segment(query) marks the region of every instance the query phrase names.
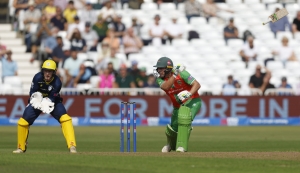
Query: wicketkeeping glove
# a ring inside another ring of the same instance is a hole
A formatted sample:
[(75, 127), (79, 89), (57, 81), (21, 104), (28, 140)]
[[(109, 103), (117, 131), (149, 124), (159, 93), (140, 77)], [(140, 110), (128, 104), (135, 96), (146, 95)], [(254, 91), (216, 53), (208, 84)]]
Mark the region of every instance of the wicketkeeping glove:
[(172, 71), (176, 77), (180, 72), (181, 72), (185, 70), (186, 67), (184, 65), (178, 64), (177, 65), (173, 67)]
[(54, 110), (54, 103), (47, 97), (43, 98), (43, 99), (41, 103), (41, 109), (40, 109), (43, 113), (47, 113), (48, 114)]
[(42, 94), (40, 92), (36, 92), (32, 94), (30, 98), (30, 102), (31, 106), (35, 108), (36, 109), (40, 109), (42, 100), (43, 98)]
[(178, 98), (182, 101), (180, 102), (184, 102), (190, 98), (192, 94), (188, 91), (186, 90), (182, 91), (176, 95), (178, 96)]

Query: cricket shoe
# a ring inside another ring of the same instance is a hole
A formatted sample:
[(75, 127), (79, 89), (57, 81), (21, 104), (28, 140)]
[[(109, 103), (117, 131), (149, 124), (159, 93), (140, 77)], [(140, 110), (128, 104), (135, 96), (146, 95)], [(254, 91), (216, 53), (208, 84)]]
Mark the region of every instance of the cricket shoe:
[(77, 153), (76, 147), (75, 146), (71, 146), (70, 149), (70, 153)]
[(176, 151), (179, 152), (185, 152), (184, 148), (182, 147), (178, 147)]
[(25, 151), (24, 151), (19, 148), (15, 150), (12, 152), (16, 154), (22, 153), (25, 153)]
[(170, 152), (171, 151), (171, 147), (169, 145), (165, 145), (162, 149), (162, 152), (165, 153)]

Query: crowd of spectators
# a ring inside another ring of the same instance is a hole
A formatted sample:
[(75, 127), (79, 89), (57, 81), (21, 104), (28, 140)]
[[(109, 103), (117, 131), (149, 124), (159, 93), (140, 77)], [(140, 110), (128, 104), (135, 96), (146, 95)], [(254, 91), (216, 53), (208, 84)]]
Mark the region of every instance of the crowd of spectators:
[[(84, 0), (76, 0), (72, 1), (62, 0), (15, 0), (14, 5), (19, 24), (18, 29), (24, 33), (27, 52), (32, 52), (32, 58), (28, 61), (43, 60), (50, 58), (57, 62), (58, 68), (57, 74), (61, 77), (65, 87), (75, 87), (80, 83), (90, 83), (91, 76), (99, 75), (99, 87), (102, 88), (106, 87), (110, 88), (115, 87), (126, 88), (141, 87), (157, 87), (154, 76), (146, 74), (147, 69), (137, 67), (138, 62), (132, 61), (132, 67), (127, 67), (123, 59), (116, 55), (122, 50), (125, 54), (128, 62), (130, 54), (140, 52), (142, 47), (150, 44), (155, 45), (160, 45), (168, 43), (172, 44), (172, 39), (179, 39), (183, 37), (185, 31), (182, 25), (177, 23), (178, 16), (173, 13), (169, 26), (160, 25), (161, 16), (157, 14), (153, 17), (153, 22), (148, 31), (150, 38), (142, 38), (141, 31), (143, 24), (136, 15), (132, 17), (132, 25), (128, 28), (122, 21), (122, 15), (118, 14), (115, 9), (115, 2), (112, 0), (103, 0), (99, 11), (95, 11), (95, 6), (88, 1)], [(223, 17), (230, 16), (234, 11), (227, 9), (223, 9), (216, 5), (216, 1), (208, 0), (203, 4), (196, 0), (181, 1), (185, 6), (185, 13), (189, 23), (193, 17), (205, 17), (208, 22), (211, 17), (218, 17), (227, 22)], [(288, 46), (288, 37), (283, 37), (281, 46), (270, 53), (275, 57), (266, 57), (266, 64), (270, 61), (275, 60), (279, 60), (284, 63), (297, 60), (296, 56), (292, 48)], [(240, 51), (241, 60), (247, 64), (251, 61), (256, 61), (259, 54), (258, 47), (254, 44), (255, 36), (250, 36), (245, 39), (245, 44)], [(300, 32), (300, 11), (297, 16), (291, 25), (287, 18), (280, 20), (281, 24), (275, 23), (270, 25), (270, 30), (274, 32), (275, 36), (278, 31), (285, 31), (286, 27), (293, 33)], [(271, 77), (271, 73), (262, 74), (257, 71), (251, 78), (249, 84), (249, 88), (260, 88), (263, 92), (268, 88), (274, 87), (269, 82)], [(230, 18), (228, 25), (224, 26), (224, 30), (223, 35), (226, 42), (231, 39), (239, 39), (239, 27), (234, 24), (234, 18)], [(230, 75), (228, 78), (228, 83), (224, 84), (222, 88), (240, 88), (241, 86), (237, 80), (234, 80), (234, 76)], [(84, 60), (78, 55), (89, 52), (94, 52), (98, 54), (96, 61)], [(233, 95), (232, 91), (222, 93), (225, 95)], [(158, 6), (163, 1), (157, 1)], [(21, 10), (24, 15), (21, 17)], [(282, 87), (289, 86), (282, 84)], [(6, 52), (8, 60), (9, 55)]]

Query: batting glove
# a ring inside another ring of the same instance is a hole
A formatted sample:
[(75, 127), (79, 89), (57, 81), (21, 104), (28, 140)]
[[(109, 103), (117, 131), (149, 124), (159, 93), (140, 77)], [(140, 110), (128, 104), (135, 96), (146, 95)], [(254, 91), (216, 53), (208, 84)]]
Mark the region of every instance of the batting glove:
[(192, 94), (188, 91), (186, 90), (182, 91), (176, 95), (178, 96), (178, 98), (182, 101), (180, 102), (184, 102), (190, 98)]
[(175, 66), (174, 66), (172, 70), (172, 71), (176, 77), (180, 72), (181, 72), (185, 70), (186, 67), (183, 65), (179, 64)]

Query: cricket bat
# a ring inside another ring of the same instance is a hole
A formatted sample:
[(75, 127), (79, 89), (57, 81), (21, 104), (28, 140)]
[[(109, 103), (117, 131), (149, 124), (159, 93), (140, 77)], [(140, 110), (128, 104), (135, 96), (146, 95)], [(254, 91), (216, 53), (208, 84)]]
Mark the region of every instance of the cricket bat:
[(288, 11), (284, 8), (281, 9), (273, 14), (269, 16), (269, 20), (270, 19), (268, 22), (263, 23), (263, 25), (266, 25), (268, 23), (273, 22), (273, 23), (279, 20), (285, 16), (288, 15)]

